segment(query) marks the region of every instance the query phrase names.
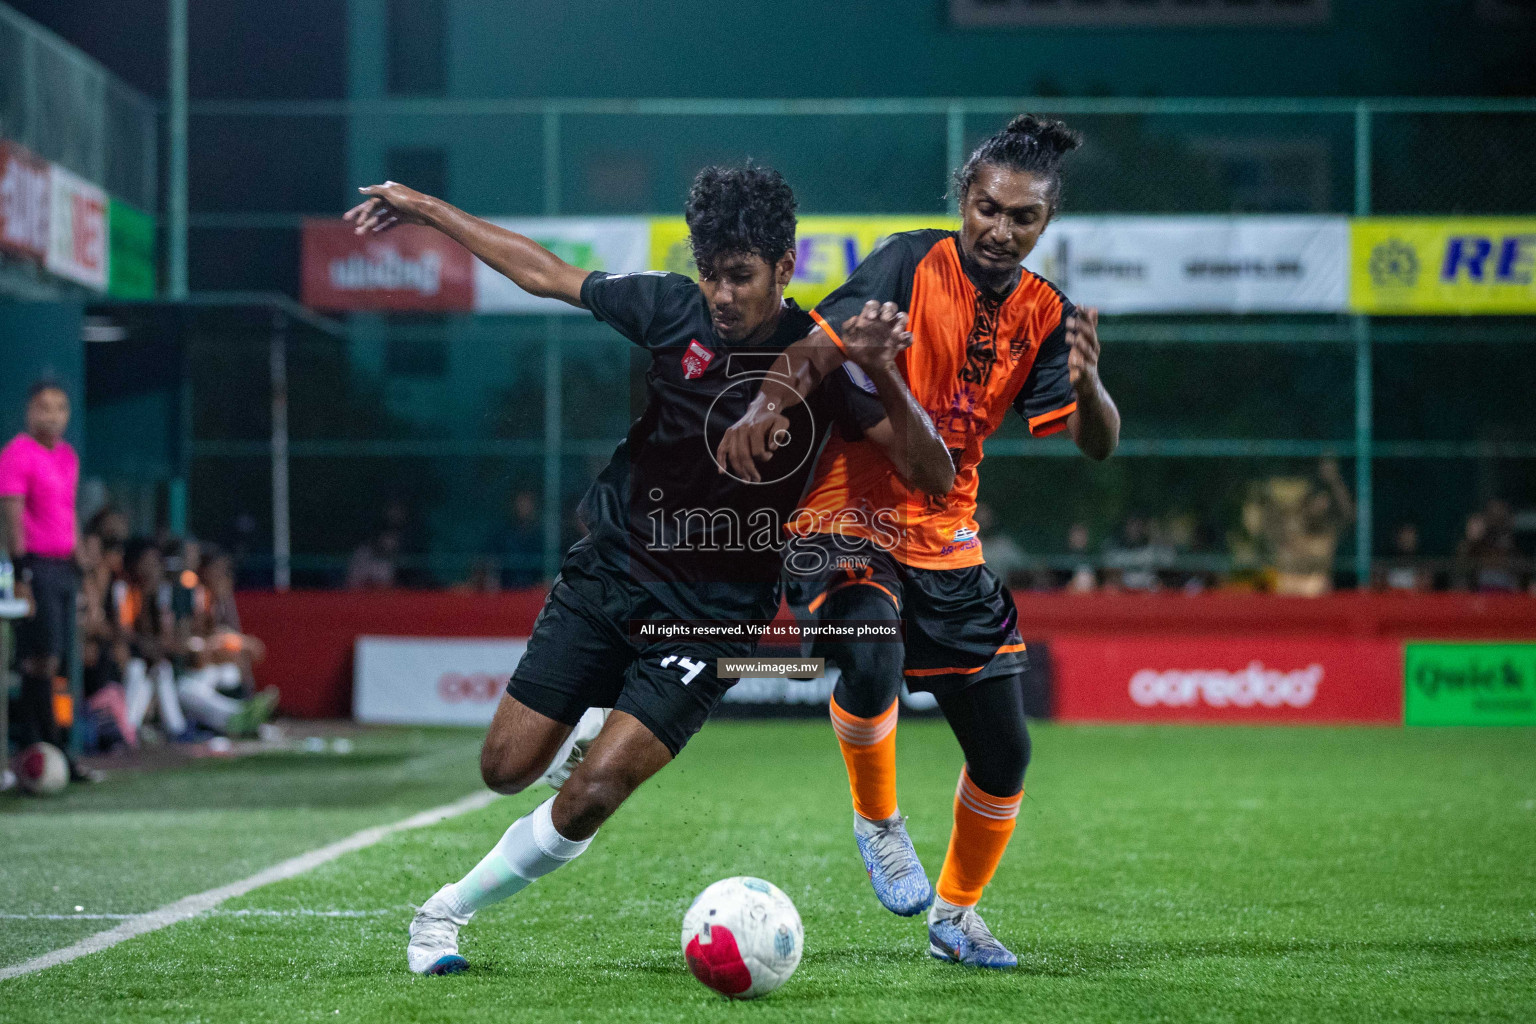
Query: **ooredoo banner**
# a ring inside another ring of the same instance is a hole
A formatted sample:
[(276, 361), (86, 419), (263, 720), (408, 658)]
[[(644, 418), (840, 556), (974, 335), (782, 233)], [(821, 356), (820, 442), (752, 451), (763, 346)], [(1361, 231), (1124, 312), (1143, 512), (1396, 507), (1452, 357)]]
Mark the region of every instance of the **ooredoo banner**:
[[(359, 636), (355, 643), (353, 713), (358, 722), (403, 724), (487, 725), (512, 673), (526, 649), (527, 638), (476, 639), (380, 636)], [(720, 714), (825, 716), (827, 703), (838, 676), (833, 667), (824, 676), (810, 680), (744, 677), (726, 692)], [(901, 699), (907, 712), (930, 712), (937, 706), (928, 693), (909, 693), (903, 688)]]
[(1098, 307), (1107, 313), (1206, 312), (1215, 313), (1338, 312), (1348, 308), (1349, 219), (1339, 216), (1191, 216), (1187, 217), (1064, 217), (1049, 226), (1025, 265), (1046, 277), (1078, 304)]
[(407, 724), (488, 725), (510, 677), (527, 646), (526, 639), (458, 639), (362, 636), (356, 641), (354, 675), (354, 718), (360, 722)]
[(1078, 637), (1054, 637), (1051, 648), (1055, 669), (1056, 716), (1064, 720), (1108, 722), (1212, 722), (1290, 724), (1311, 723), (1402, 723), (1402, 643), (1384, 639), (1273, 638), (1268, 636), (1207, 638)]
[(304, 222), (302, 237), (302, 296), (305, 304), (315, 308), (338, 310), (371, 310), (470, 311), (474, 305), (474, 257), (461, 246), (431, 228), (406, 224), (383, 234), (358, 236), (350, 223), (337, 219), (309, 219)]

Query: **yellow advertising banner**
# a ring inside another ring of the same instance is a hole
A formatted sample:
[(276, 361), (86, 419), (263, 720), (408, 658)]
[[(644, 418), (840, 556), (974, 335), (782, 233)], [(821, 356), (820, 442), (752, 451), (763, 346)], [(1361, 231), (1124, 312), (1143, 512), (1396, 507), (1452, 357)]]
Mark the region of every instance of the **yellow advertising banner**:
[[(926, 228), (954, 229), (957, 225), (953, 218), (942, 215), (927, 216), (803, 216), (798, 221), (796, 271), (786, 294), (803, 308), (810, 309), (844, 282), (858, 264), (886, 236), (898, 232)], [(654, 218), (651, 222), (651, 266), (697, 278), (689, 246), (686, 222), (681, 218)]]
[(1350, 302), (1352, 311), (1371, 314), (1536, 314), (1536, 218), (1358, 218), (1352, 221)]

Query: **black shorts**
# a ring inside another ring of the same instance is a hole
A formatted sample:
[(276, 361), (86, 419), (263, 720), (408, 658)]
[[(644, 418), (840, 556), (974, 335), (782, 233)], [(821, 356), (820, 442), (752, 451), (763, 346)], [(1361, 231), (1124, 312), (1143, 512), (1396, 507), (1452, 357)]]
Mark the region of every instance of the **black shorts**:
[(721, 680), (716, 673), (716, 659), (752, 656), (756, 642), (636, 641), (629, 636), (630, 623), (638, 618), (665, 621), (669, 616), (655, 606), (641, 589), (618, 577), (605, 580), (601, 595), (574, 587), (558, 576), (534, 625), (528, 645), (508, 685), (507, 692), (526, 707), (573, 727), (588, 707), (610, 707), (634, 716), (676, 755), (703, 724), (735, 680)]
[[(982, 680), (1021, 671), (1028, 663), (1024, 645), (1017, 628), (1017, 612), (1010, 592), (985, 565), (933, 570), (906, 566), (874, 543), (851, 537), (819, 534), (795, 541), (785, 565), (786, 596), (798, 622), (807, 625), (826, 621), (833, 596), (853, 586), (872, 587), (884, 595), (903, 624), (905, 681), (909, 690), (945, 694)], [(807, 645), (806, 656), (816, 656), (816, 642)]]
[(76, 624), (79, 575), (72, 559), (45, 558), (33, 556), (29, 561), (32, 594), (36, 613), (15, 623), (17, 650), (19, 658), (58, 657), (61, 672), (67, 674), (73, 651)]

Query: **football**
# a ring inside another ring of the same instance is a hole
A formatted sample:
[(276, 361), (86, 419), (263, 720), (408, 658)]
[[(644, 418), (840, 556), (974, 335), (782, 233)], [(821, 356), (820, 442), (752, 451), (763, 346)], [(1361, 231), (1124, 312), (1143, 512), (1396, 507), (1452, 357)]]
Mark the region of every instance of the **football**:
[(796, 969), (803, 951), (803, 925), (791, 898), (771, 883), (752, 877), (732, 877), (713, 883), (698, 896), (683, 917), (682, 946), (689, 969), (704, 985), (732, 999), (753, 999), (780, 987)]
[(19, 786), (26, 792), (38, 796), (54, 795), (63, 790), (68, 782), (68, 764), (63, 754), (56, 746), (43, 742), (37, 742), (23, 749), (16, 757), (13, 765)]

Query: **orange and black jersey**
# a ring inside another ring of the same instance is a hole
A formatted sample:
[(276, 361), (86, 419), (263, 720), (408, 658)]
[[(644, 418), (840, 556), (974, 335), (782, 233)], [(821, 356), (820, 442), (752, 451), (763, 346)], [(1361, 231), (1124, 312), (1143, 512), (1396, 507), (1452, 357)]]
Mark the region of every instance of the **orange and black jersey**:
[(1077, 405), (1069, 376), (1065, 321), (1075, 308), (1051, 283), (1025, 269), (1007, 295), (994, 295), (976, 286), (963, 267), (955, 231), (923, 230), (892, 234), (861, 263), (850, 278), (811, 314), (838, 344), (837, 328), (869, 300), (894, 302), (907, 313), (914, 344), (898, 357), (898, 365), (912, 393), (930, 417), (953, 457), (957, 478), (947, 497), (935, 500), (905, 484), (883, 452), (870, 442), (834, 435), (823, 454), (797, 526), (805, 532), (837, 532), (867, 537), (886, 547), (905, 565), (933, 569), (970, 566), (984, 562), (973, 516), (984, 440), (998, 429), (1010, 406), (1024, 418), (1032, 435), (1041, 436), (1061, 430)]

